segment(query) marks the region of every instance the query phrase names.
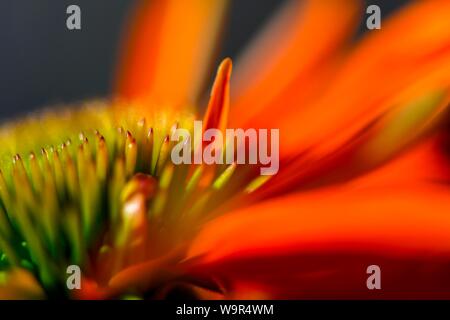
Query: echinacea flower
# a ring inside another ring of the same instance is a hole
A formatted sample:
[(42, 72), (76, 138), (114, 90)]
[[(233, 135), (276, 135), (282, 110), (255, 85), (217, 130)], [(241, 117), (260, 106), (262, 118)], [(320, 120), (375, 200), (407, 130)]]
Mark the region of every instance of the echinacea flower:
[[(219, 68), (203, 120), (206, 128), (280, 128), (280, 170), (276, 175), (265, 177), (253, 165), (174, 165), (170, 160), (170, 133), (178, 127), (191, 130), (194, 119), (201, 119), (201, 93), (227, 1), (189, 0), (143, 1), (137, 8), (128, 32), (117, 84), (117, 98), (109, 102), (87, 102), (84, 107), (56, 113), (52, 111), (5, 125), (1, 128), (0, 225), (0, 298), (40, 298), (62, 296), (74, 298), (165, 298), (179, 293), (200, 298), (419, 298), (450, 297), (450, 202), (448, 154), (448, 120), (450, 73), (450, 2), (444, 0), (416, 1), (382, 24), (382, 29), (368, 33), (362, 40), (354, 41), (352, 33), (364, 8), (354, 0), (290, 1), (240, 58), (230, 84), (231, 60), (225, 59)], [(83, 272), (81, 290), (66, 289), (66, 267), (78, 264)], [(378, 265), (382, 271), (382, 290), (367, 290), (367, 266)]]

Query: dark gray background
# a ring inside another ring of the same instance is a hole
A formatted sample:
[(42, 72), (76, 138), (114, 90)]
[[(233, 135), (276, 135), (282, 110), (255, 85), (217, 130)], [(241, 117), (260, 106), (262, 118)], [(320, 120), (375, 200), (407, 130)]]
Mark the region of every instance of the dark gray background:
[[(127, 0), (0, 0), (0, 120), (17, 116), (46, 105), (64, 102), (74, 102), (87, 98), (107, 96), (110, 91), (112, 76), (116, 60), (118, 41), (123, 20), (134, 1)], [(219, 58), (227, 56), (235, 57), (243, 46), (266, 20), (286, 0), (233, 0), (232, 7)], [(82, 10), (82, 30), (70, 32), (66, 28), (66, 7), (71, 4), (78, 4)], [(408, 1), (379, 0), (366, 3), (380, 5), (384, 18), (394, 10)]]

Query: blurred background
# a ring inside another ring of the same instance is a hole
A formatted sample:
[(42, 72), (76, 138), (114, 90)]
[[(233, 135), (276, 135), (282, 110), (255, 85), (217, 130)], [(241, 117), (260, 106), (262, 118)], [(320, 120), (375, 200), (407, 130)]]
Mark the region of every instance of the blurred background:
[[(116, 63), (120, 36), (124, 20), (136, 0), (0, 0), (0, 122), (30, 112), (44, 106), (75, 102), (88, 98), (105, 97), (111, 92), (111, 86)], [(226, 56), (236, 58), (243, 47), (267, 20), (286, 0), (233, 0), (218, 60)], [(82, 30), (71, 31), (66, 28), (66, 8), (72, 4), (80, 5), (82, 13)], [(376, 1), (366, 1), (366, 5), (373, 4), (380, 5), (382, 12), (382, 21), (395, 10), (409, 1), (405, 0), (380, 0)], [(365, 21), (360, 26), (359, 36), (365, 32)]]

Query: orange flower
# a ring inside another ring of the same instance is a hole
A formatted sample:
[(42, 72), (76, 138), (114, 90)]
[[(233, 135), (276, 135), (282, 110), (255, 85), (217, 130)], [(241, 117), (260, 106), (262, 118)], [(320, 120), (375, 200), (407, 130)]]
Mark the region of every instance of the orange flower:
[[(258, 165), (175, 165), (169, 161), (170, 133), (177, 127), (192, 129), (192, 121), (199, 118), (203, 90), (228, 1), (164, 0), (139, 2), (129, 22), (117, 80), (117, 99), (110, 103), (91, 103), (89, 108), (66, 113), (64, 125), (58, 113), (9, 125), (0, 134), (13, 142), (4, 147), (8, 156), (55, 143), (82, 130), (80, 146), (73, 150), (71, 139), (60, 147), (43, 149), (39, 164), (34, 152), (26, 162), (17, 154), (12, 165), (2, 163), (2, 170), (11, 174), (0, 179), (0, 298), (39, 298), (62, 294), (73, 298), (166, 297), (179, 293), (200, 298), (262, 299), (283, 298), (450, 298), (450, 232), (450, 173), (447, 153), (450, 88), (450, 2), (443, 0), (414, 2), (384, 23), (381, 30), (369, 32), (356, 42), (352, 34), (365, 10), (359, 0), (289, 1), (238, 60), (233, 76), (230, 58), (220, 64), (204, 116), (204, 128), (280, 128), (280, 170), (275, 176), (259, 176)], [(83, 271), (81, 290), (69, 291), (64, 287), (65, 266), (78, 263)], [(382, 290), (369, 290), (366, 285), (368, 266), (377, 265), (381, 268)]]

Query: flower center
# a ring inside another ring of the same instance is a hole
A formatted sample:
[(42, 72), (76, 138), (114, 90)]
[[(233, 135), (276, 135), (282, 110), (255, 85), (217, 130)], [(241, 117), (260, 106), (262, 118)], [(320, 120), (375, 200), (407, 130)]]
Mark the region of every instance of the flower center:
[[(192, 163), (172, 161), (171, 150), (180, 142), (169, 139), (179, 128), (192, 135), (196, 118), (191, 113), (162, 108), (148, 110), (148, 106), (125, 106), (122, 102), (105, 105), (99, 102), (92, 102), (82, 110), (46, 114), (42, 117), (35, 116), (0, 128), (0, 138), (4, 141), (0, 155), (0, 283), (8, 282), (5, 275), (28, 279), (29, 291), (58, 296), (98, 297), (102, 298), (149, 294), (156, 296), (167, 294), (174, 288), (189, 288), (193, 286), (184, 273), (185, 255), (188, 245), (204, 223), (234, 206), (268, 180), (269, 176), (259, 176), (259, 167), (232, 162)], [(226, 127), (229, 104), (229, 81), (231, 73), (231, 60), (225, 59), (219, 68), (203, 123), (203, 129), (223, 133)], [(71, 292), (66, 285), (68, 267), (75, 265), (81, 269), (83, 276), (82, 291)], [(215, 140), (209, 143), (199, 142), (193, 137), (201, 149), (219, 145)], [(216, 290), (217, 286), (202, 279), (203, 285)], [(187, 150), (189, 157), (199, 150)], [(225, 144), (222, 148), (234, 149)]]
[[(151, 123), (145, 119), (137, 121), (126, 119), (118, 128), (108, 115), (98, 119), (89, 112), (85, 112), (86, 121), (91, 128), (97, 126), (97, 130), (86, 130), (66, 140), (61, 137), (68, 136), (63, 123), (46, 128), (64, 142), (25, 154), (16, 154), (11, 164), (3, 164), (0, 176), (0, 271), (26, 269), (34, 276), (47, 294), (72, 294), (65, 288), (66, 268), (70, 265), (80, 266), (84, 277), (99, 287), (114, 287), (113, 293), (119, 295), (141, 290), (137, 282), (144, 282), (140, 273), (127, 272), (137, 266), (145, 266), (152, 270), (166, 270), (181, 263), (186, 246), (204, 222), (221, 213), (219, 206), (229, 200), (238, 197), (245, 190), (251, 192), (256, 184), (247, 178), (254, 177), (254, 170), (249, 170), (244, 166), (238, 170), (235, 164), (211, 165), (182, 164), (176, 165), (170, 160), (170, 150), (174, 143), (169, 138), (174, 129), (181, 127), (192, 130), (193, 116), (185, 115), (171, 120), (163, 115), (155, 116), (158, 120)], [(147, 281), (145, 290), (162, 284), (157, 280), (165, 277), (160, 275)], [(29, 122), (27, 128), (39, 135), (36, 122)], [(8, 136), (11, 141), (20, 142), (22, 132)], [(167, 279), (177, 280), (178, 273), (174, 271)], [(39, 127), (44, 127), (48, 119), (44, 118), (39, 121)], [(33, 151), (36, 145), (30, 144), (29, 148)], [(125, 273), (127, 281), (120, 280)], [(155, 273), (145, 270), (147, 275)], [(92, 116), (96, 123), (90, 123)]]

